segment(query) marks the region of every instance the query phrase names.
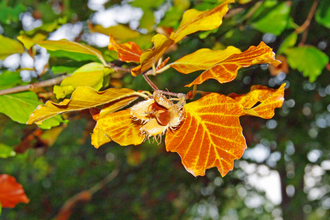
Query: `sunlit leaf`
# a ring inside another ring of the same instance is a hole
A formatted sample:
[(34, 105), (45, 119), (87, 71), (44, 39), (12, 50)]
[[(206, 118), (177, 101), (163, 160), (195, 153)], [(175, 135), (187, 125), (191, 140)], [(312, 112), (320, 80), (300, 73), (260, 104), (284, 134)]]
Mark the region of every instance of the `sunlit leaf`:
[(290, 4), (286, 2), (279, 3), (276, 1), (265, 1), (251, 17), (250, 19), (252, 22), (252, 26), (258, 30), (264, 33), (272, 33), (276, 35), (280, 35), (285, 29), (288, 25), (289, 18), (288, 20), (288, 18), (290, 14), (291, 4)]
[(23, 45), (17, 41), (10, 38), (6, 37), (2, 35), (0, 35), (0, 60), (4, 60), (7, 57), (13, 54), (18, 53), (22, 53), (25, 51)]
[(181, 73), (187, 74), (200, 70), (205, 70), (225, 60), (232, 55), (241, 53), (241, 50), (232, 46), (228, 46), (225, 50), (220, 50), (212, 51), (214, 50), (204, 48), (197, 51), (191, 54), (185, 56), (177, 60), (169, 65)]
[(134, 95), (136, 96), (129, 96), (116, 101), (110, 102), (112, 103), (105, 104), (102, 108), (99, 114), (100, 119), (108, 114), (112, 113), (128, 105), (139, 98), (141, 96)]
[(27, 197), (21, 184), (17, 183), (15, 178), (9, 175), (5, 174), (1, 174), (0, 177), (0, 202), (2, 207), (10, 208), (14, 208), (18, 203), (29, 203), (30, 200)]
[(142, 143), (145, 137), (146, 136), (141, 134), (141, 124), (134, 122), (132, 118), (130, 109), (126, 109), (121, 111), (109, 114), (98, 120), (93, 132), (92, 137), (92, 144), (97, 148), (102, 145), (112, 140), (121, 145), (121, 146), (134, 145), (138, 145)]
[[(2, 95), (0, 97), (0, 112), (5, 114), (9, 117), (14, 121), (24, 124), (27, 122), (30, 115), (34, 110), (37, 106), (41, 104), (38, 100), (38, 98), (36, 94), (32, 92), (28, 91), (24, 92)], [(43, 128), (47, 129), (53, 126), (57, 126), (62, 121), (61, 117), (57, 117), (57, 118), (51, 120), (46, 123)]]
[(63, 50), (65, 51), (79, 53), (92, 55), (96, 57), (101, 61), (103, 65), (106, 65), (101, 52), (98, 50), (90, 46), (75, 42), (69, 41), (65, 39), (61, 39), (63, 40), (51, 41), (52, 40), (36, 42), (39, 46), (46, 48), (47, 50), (54, 51)]
[(275, 54), (270, 47), (268, 47), (263, 41), (257, 46), (252, 46), (247, 50), (241, 53), (236, 53), (238, 50), (234, 50), (236, 54), (234, 54), (214, 65), (205, 71), (201, 74), (191, 83), (185, 86), (189, 87), (196, 84), (200, 84), (209, 79), (215, 79), (221, 83), (226, 83), (231, 81), (235, 79), (237, 75), (238, 70), (243, 67), (248, 67), (255, 64), (259, 64), (266, 63), (271, 64), (276, 66), (281, 62), (275, 59)]
[(173, 40), (172, 40), (165, 36), (160, 34), (158, 34), (153, 37), (152, 41), (154, 45), (152, 48), (142, 53), (141, 57), (140, 58), (140, 65), (132, 69), (132, 72), (131, 70), (133, 76), (136, 76), (148, 70), (152, 67), (152, 65), (157, 63), (157, 62), (162, 56), (165, 51), (173, 44)]
[(117, 43), (112, 35), (110, 35), (110, 41), (108, 47), (109, 50), (115, 50), (118, 54), (118, 59), (122, 61), (133, 62), (140, 62), (140, 57), (143, 52), (138, 45), (134, 42), (128, 42), (123, 44), (119, 44)]
[(285, 84), (282, 84), (280, 88), (276, 89), (271, 89), (265, 86), (257, 85), (251, 87), (251, 91), (246, 94), (238, 95), (234, 93), (229, 94), (228, 96), (234, 99), (244, 107), (245, 114), (260, 117), (265, 119), (269, 119), (273, 117), (275, 113), (274, 110), (281, 107), (283, 103), (284, 99), (284, 94)]
[(55, 86), (54, 88), (54, 92), (56, 95), (57, 99), (63, 98), (67, 95), (72, 93), (77, 86), (89, 86), (97, 90), (101, 89), (103, 86), (103, 79), (109, 72), (108, 70), (113, 73), (113, 69), (105, 68), (102, 64), (93, 62), (85, 65), (81, 67), (74, 72), (72, 76), (66, 78), (61, 82), (60, 86)]
[(309, 82), (314, 82), (321, 73), (329, 61), (329, 57), (327, 55), (317, 48), (312, 46), (300, 46), (302, 47), (297, 47), (289, 48), (284, 52), (287, 56), (287, 60), (291, 68), (296, 69), (302, 72), (304, 77), (309, 77)]
[(105, 104), (111, 102), (113, 102), (126, 97), (139, 95), (139, 93), (127, 88), (120, 89), (112, 88), (99, 92), (94, 89), (90, 87), (78, 87), (72, 94), (71, 99), (66, 99), (59, 103), (55, 103), (48, 101), (45, 105), (41, 105), (31, 114), (27, 124), (31, 124), (35, 122), (40, 123), (45, 120), (59, 114), (68, 112), (81, 110), (90, 108)]
[(187, 35), (194, 33), (198, 31), (203, 31), (215, 29), (221, 25), (223, 16), (227, 13), (228, 9), (228, 4), (232, 3), (235, 1), (233, 0), (227, 0), (222, 3), (222, 4), (211, 10), (207, 11), (198, 11), (194, 9), (191, 9), (185, 12), (183, 16), (182, 20), (178, 28), (175, 33), (172, 34), (171, 39), (173, 39), (175, 43), (179, 41), (184, 37)]
[(140, 36), (140, 33), (129, 28), (121, 24), (116, 24), (118, 25), (108, 27), (106, 28), (101, 25), (97, 25), (93, 26), (90, 22), (89, 24), (89, 28), (91, 32), (91, 33), (96, 32), (104, 34), (108, 36), (111, 35), (116, 39), (129, 39), (136, 38)]
[(221, 94), (211, 93), (196, 101), (188, 104), (184, 106), (185, 114), (185, 120), (178, 130), (171, 130), (167, 132), (165, 143), (167, 151), (176, 152), (180, 155), (183, 164), (187, 170), (189, 172), (196, 176), (205, 174), (205, 170), (216, 166), (222, 176), (225, 176), (229, 171), (233, 169), (233, 163), (235, 159), (239, 159), (243, 154), (246, 147), (245, 139), (242, 133), (242, 129), (238, 118), (244, 114), (242, 106), (234, 100)]

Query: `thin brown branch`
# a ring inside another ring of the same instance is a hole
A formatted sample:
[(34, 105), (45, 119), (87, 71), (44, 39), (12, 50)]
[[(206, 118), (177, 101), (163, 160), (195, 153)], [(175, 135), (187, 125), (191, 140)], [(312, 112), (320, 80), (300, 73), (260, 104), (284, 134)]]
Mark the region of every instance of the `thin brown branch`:
[(296, 35), (297, 34), (301, 34), (300, 33), (304, 32), (303, 37), (302, 35), (301, 43), (300, 41), (299, 45), (303, 45), (305, 42), (307, 38), (308, 30), (308, 26), (309, 28), (312, 19), (314, 15), (317, 8), (317, 6), (319, 2), (319, 0), (314, 0), (313, 4), (310, 10), (306, 20), (305, 21), (302, 25), (295, 30)]
[(151, 81), (145, 73), (142, 74), (142, 75), (146, 81), (152, 88), (154, 90), (159, 90), (157, 86)]
[(111, 172), (111, 173), (102, 180), (96, 184), (88, 190), (81, 191), (81, 192), (75, 195), (66, 201), (55, 218), (57, 220), (65, 220), (69, 219), (72, 213), (73, 209), (78, 202), (85, 202), (89, 201), (92, 197), (94, 193), (95, 193), (101, 189), (108, 183), (114, 179), (118, 174), (120, 169), (116, 168)]
[(3, 95), (15, 93), (29, 90), (42, 87), (52, 86), (58, 84), (64, 80), (66, 78), (72, 75), (70, 74), (66, 75), (65, 75), (51, 79), (39, 82), (26, 85), (14, 87), (12, 88), (1, 90), (0, 91), (0, 95)]

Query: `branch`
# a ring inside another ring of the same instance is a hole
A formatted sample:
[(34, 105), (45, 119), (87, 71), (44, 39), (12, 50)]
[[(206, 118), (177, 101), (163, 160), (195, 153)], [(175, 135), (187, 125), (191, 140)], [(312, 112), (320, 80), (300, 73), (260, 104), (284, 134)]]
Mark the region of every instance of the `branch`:
[[(42, 87), (52, 86), (60, 83), (66, 78), (71, 76), (73, 74), (69, 74), (67, 75), (63, 75), (59, 77), (43, 81), (26, 85), (14, 87), (12, 88), (1, 90), (0, 91), (0, 95), (3, 95), (15, 93), (29, 90)], [(110, 63), (111, 67), (107, 66), (104, 67), (107, 68), (111, 68), (115, 71), (113, 72), (123, 72), (128, 73), (132, 70), (128, 68), (124, 68), (116, 66)]]
[(297, 34), (301, 34), (300, 33), (304, 32), (300, 43), (299, 44), (299, 45), (303, 45), (305, 43), (307, 36), (308, 32), (308, 28), (313, 17), (317, 8), (317, 7), (319, 0), (314, 0), (313, 4), (307, 17), (307, 18), (303, 24), (295, 30), (296, 35)]
[(85, 202), (89, 201), (92, 197), (94, 193), (101, 189), (108, 183), (114, 179), (118, 174), (120, 169), (116, 168), (113, 171), (101, 181), (96, 184), (88, 190), (81, 191), (81, 192), (75, 195), (66, 201), (55, 218), (57, 220), (64, 220), (69, 219), (72, 213), (72, 211), (75, 205), (80, 201)]
[(14, 87), (12, 88), (1, 90), (0, 91), (0, 95), (2, 95), (14, 93), (25, 91), (41, 87), (51, 86), (55, 85), (59, 83), (64, 79), (72, 75), (70, 74), (66, 75), (63, 75), (59, 77), (43, 81), (26, 85)]

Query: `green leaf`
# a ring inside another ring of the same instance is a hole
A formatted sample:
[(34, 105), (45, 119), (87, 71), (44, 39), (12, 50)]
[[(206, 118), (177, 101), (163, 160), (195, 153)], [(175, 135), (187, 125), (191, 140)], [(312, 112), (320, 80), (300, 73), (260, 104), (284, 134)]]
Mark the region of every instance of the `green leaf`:
[(13, 148), (2, 143), (0, 143), (0, 158), (5, 158), (12, 157), (16, 155), (16, 153), (13, 149)]
[(0, 90), (6, 89), (9, 88), (22, 84), (22, 82), (21, 78), (20, 73), (16, 72), (13, 72), (5, 70), (0, 75)]
[(130, 3), (133, 7), (139, 7), (144, 9), (147, 8), (157, 8), (164, 3), (165, 0), (136, 0)]
[(61, 50), (70, 52), (86, 54), (95, 56), (96, 57), (105, 65), (106, 65), (101, 52), (98, 50), (94, 48), (87, 45), (81, 44), (76, 42), (72, 42), (65, 39), (61, 39), (63, 40), (55, 41), (43, 41), (36, 43), (40, 46), (45, 48), (50, 51), (56, 51)]
[(282, 31), (284, 31), (287, 26), (287, 24), (289, 19), (290, 9), (291, 9), (289, 5), (285, 2), (279, 3), (276, 2), (278, 1), (265, 1), (251, 17), (250, 20), (252, 22), (251, 25), (258, 30), (264, 33), (272, 33), (276, 35), (280, 35)]
[[(38, 105), (43, 104), (38, 101), (38, 98), (36, 94), (30, 91), (25, 91), (27, 92), (22, 92), (18, 93), (3, 95), (0, 96), (0, 113), (3, 113), (9, 117), (14, 121), (24, 124), (27, 122), (29, 117), (32, 113), (37, 107)], [(63, 121), (61, 118), (56, 118), (52, 119), (51, 117), (48, 122), (46, 121), (45, 120), (46, 124), (41, 126), (41, 127), (46, 129), (55, 126), (59, 125), (59, 123)]]
[(3, 95), (0, 96), (0, 112), (5, 114), (11, 118), (14, 121), (24, 124), (26, 123), (30, 115), (40, 103), (39, 103), (37, 95), (33, 92), (27, 91), (28, 92), (23, 92), (11, 94)]
[(315, 47), (311, 46), (304, 46), (300, 47), (288, 48), (285, 52), (289, 64), (291, 68), (296, 69), (302, 72), (305, 77), (309, 77), (309, 82), (314, 82), (316, 79), (322, 72), (326, 65), (329, 61), (329, 57), (324, 53)]
[(149, 9), (145, 9), (142, 17), (140, 20), (140, 28), (143, 28), (148, 30), (148, 31), (152, 30), (153, 27), (155, 23), (155, 16), (153, 11)]
[(281, 54), (285, 53), (285, 50), (289, 48), (294, 46), (296, 43), (298, 35), (294, 32), (292, 33), (284, 39), (279, 48), (277, 52), (277, 54)]
[(23, 45), (17, 41), (14, 40), (10, 38), (0, 35), (0, 60), (4, 60), (7, 57), (13, 54), (18, 53), (22, 53), (25, 51)]
[(50, 57), (64, 57), (69, 58), (76, 61), (80, 62), (85, 61), (93, 61), (98, 62), (99, 60), (98, 58), (93, 55), (88, 54), (84, 54), (73, 52), (71, 52), (60, 50), (56, 51), (48, 51), (48, 52), (50, 55)]
[(330, 1), (321, 1), (319, 7), (318, 5), (318, 10), (316, 12), (316, 16), (315, 18), (317, 22), (330, 29)]
[(103, 78), (113, 72), (113, 70), (108, 68), (104, 68), (103, 64), (98, 63), (94, 62), (85, 65), (81, 67), (74, 72), (72, 76), (69, 77), (64, 79), (60, 85), (61, 86), (54, 86), (54, 92), (56, 95), (57, 99), (63, 98), (67, 95), (72, 93), (77, 86), (89, 86), (93, 88), (97, 91), (103, 87)]
[(1, 200), (0, 202), (0, 215), (1, 217), (2, 209)]
[(12, 22), (18, 22), (20, 14), (26, 10), (26, 7), (20, 3), (15, 5), (15, 7), (13, 8), (9, 6), (5, 5), (8, 3), (5, 1), (1, 1), (0, 6), (0, 12), (1, 10), (0, 16), (0, 20), (2, 23), (9, 24)]

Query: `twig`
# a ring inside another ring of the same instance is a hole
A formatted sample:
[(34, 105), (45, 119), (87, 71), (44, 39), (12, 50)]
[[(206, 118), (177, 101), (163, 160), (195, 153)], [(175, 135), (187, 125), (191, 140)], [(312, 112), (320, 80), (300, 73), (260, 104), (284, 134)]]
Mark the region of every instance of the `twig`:
[(317, 7), (319, 0), (314, 0), (313, 4), (310, 10), (306, 20), (305, 21), (302, 25), (295, 30), (296, 35), (297, 34), (301, 34), (300, 33), (304, 32), (300, 44), (299, 42), (299, 46), (303, 45), (305, 42), (307, 38), (308, 32), (308, 28), (313, 17), (317, 8)]
[(118, 174), (120, 169), (116, 168), (112, 171), (112, 172), (101, 181), (96, 184), (88, 190), (81, 191), (80, 193), (76, 194), (65, 202), (58, 213), (55, 218), (57, 220), (68, 220), (71, 215), (74, 207), (79, 201), (85, 202), (89, 201), (92, 197), (94, 193), (101, 189), (108, 183), (114, 179)]
[(159, 90), (157, 86), (151, 81), (145, 73), (142, 74), (142, 75), (146, 81), (152, 88), (154, 90)]
[(72, 75), (70, 74), (66, 75), (63, 75), (59, 77), (43, 81), (26, 85), (14, 87), (12, 88), (1, 90), (0, 91), (0, 95), (2, 95), (14, 93), (25, 91), (41, 87), (43, 87), (55, 85), (59, 83), (64, 79)]

